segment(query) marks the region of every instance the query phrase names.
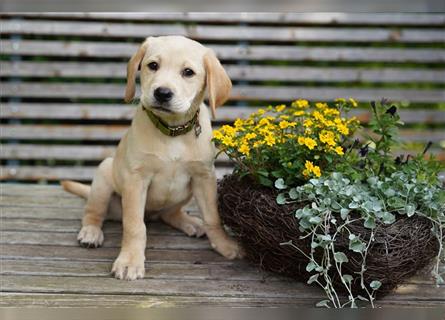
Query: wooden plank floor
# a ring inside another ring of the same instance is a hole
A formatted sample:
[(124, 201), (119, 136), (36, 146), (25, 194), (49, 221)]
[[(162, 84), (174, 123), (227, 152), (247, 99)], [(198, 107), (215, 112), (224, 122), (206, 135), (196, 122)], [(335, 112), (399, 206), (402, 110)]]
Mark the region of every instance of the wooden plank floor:
[[(76, 240), (76, 234), (79, 229), (84, 201), (65, 192), (57, 186), (1, 184), (1, 231), (0, 236), (1, 252), (1, 306), (141, 306), (189, 306), (193, 305), (236, 306), (312, 306), (324, 298), (323, 292), (316, 287), (312, 287), (281, 277), (265, 273), (243, 261), (228, 261), (211, 250), (207, 239), (191, 238), (161, 223), (151, 223), (148, 228), (146, 279), (130, 282), (116, 280), (110, 276), (111, 264), (118, 254), (121, 237), (121, 225), (116, 222), (107, 222), (104, 227), (105, 240), (103, 248), (87, 249), (79, 247)], [(413, 278), (394, 293), (377, 303), (381, 306), (409, 306), (428, 307), (445, 305), (445, 286), (434, 286), (425, 271), (425, 275)], [(191, 213), (198, 211), (192, 202), (188, 207)]]

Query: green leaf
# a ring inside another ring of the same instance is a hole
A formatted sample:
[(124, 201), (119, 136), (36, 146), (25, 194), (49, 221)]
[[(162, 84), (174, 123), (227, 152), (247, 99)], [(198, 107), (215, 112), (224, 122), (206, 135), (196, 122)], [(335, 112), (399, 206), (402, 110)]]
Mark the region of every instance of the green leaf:
[(314, 306), (319, 307), (329, 307), (327, 308), (331, 307), (329, 305), (330, 301), (328, 300), (323, 300), (321, 301), (315, 304), (317, 305)]
[(375, 219), (374, 217), (368, 216), (365, 221), (364, 224), (365, 227), (369, 229), (373, 229), (376, 228), (376, 224)]
[(416, 210), (416, 209), (415, 205), (411, 204), (409, 204), (405, 206), (405, 210), (407, 214), (408, 217), (410, 217), (414, 215)]
[(386, 212), (384, 213), (382, 218), (384, 223), (387, 224), (392, 224), (395, 220), (395, 215), (392, 214), (388, 212)]
[(355, 252), (359, 253), (364, 252), (365, 248), (366, 248), (366, 244), (359, 239), (357, 238), (350, 240), (349, 247), (349, 249)]
[(313, 275), (308, 279), (307, 284), (310, 284), (318, 280), (319, 274), (314, 274), (316, 275)]
[(351, 275), (347, 274), (346, 274), (342, 276), (343, 280), (347, 283), (351, 283), (353, 281), (353, 277)]
[(311, 217), (309, 220), (309, 222), (314, 224), (318, 224), (323, 220), (318, 216), (313, 216), (315, 217)]
[(289, 197), (293, 200), (297, 199), (299, 196), (298, 192), (297, 192), (296, 188), (291, 188), (289, 191)]
[(283, 190), (281, 189), (286, 189), (287, 187), (288, 186), (284, 183), (284, 179), (282, 178), (280, 178), (275, 181), (275, 187), (278, 189)]
[(335, 254), (334, 252), (334, 257), (335, 261), (341, 264), (342, 263), (347, 263), (349, 260), (346, 255), (342, 252), (336, 252)]
[(350, 212), (350, 210), (345, 208), (342, 208), (340, 211), (341, 218), (344, 220), (346, 220), (347, 217)]
[(307, 264), (306, 269), (307, 272), (310, 272), (316, 268), (318, 266), (313, 262), (309, 262), (311, 263)]
[(370, 301), (368, 299), (360, 295), (358, 295), (357, 298), (363, 301)]
[(272, 187), (273, 183), (271, 182), (273, 181), (261, 175), (258, 176), (258, 177), (260, 184), (261, 184), (267, 187)]
[(380, 281), (376, 280), (375, 280), (370, 283), (370, 287), (374, 290), (378, 290), (381, 287), (382, 283)]
[(303, 209), (299, 208), (301, 209), (297, 209), (295, 212), (295, 217), (299, 219), (301, 219), (301, 217), (302, 217), (304, 213), (303, 214)]
[(262, 176), (267, 177), (269, 176), (269, 172), (265, 170), (257, 170), (257, 173)]
[(355, 209), (359, 207), (359, 204), (356, 202), (354, 201), (350, 203), (349, 206), (350, 209)]
[(279, 193), (276, 199), (277, 204), (282, 205), (286, 203), (286, 198), (284, 193), (280, 193), (280, 195)]

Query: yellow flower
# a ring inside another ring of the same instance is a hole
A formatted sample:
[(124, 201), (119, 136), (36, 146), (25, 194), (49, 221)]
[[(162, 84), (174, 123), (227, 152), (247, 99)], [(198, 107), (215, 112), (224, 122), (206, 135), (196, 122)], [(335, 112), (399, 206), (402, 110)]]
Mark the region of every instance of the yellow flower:
[(313, 139), (309, 137), (300, 137), (302, 136), (298, 137), (298, 140), (297, 140), (300, 145), (305, 145), (308, 149), (312, 150), (317, 146), (317, 142)]
[(305, 164), (305, 168), (310, 172), (313, 170), (314, 166), (312, 162), (307, 160), (306, 160)]
[(214, 130), (213, 133), (213, 138), (218, 139), (216, 140), (221, 140), (223, 138), (223, 134), (218, 130)]
[(313, 121), (309, 119), (308, 119), (304, 121), (303, 126), (306, 127), (311, 127), (313, 125)]
[(270, 122), (268, 118), (263, 118), (259, 121), (260, 122), (257, 124), (261, 126), (270, 124)]
[(287, 120), (291, 119), (290, 118), (290, 116), (286, 115), (280, 115), (280, 119)]
[(340, 115), (340, 111), (336, 109), (332, 108), (327, 108), (329, 109), (324, 109), (323, 111), (324, 115), (329, 116), (336, 116)]
[(330, 146), (335, 146), (336, 144), (335, 140), (335, 136), (333, 132), (329, 131), (327, 131), (323, 130), (319, 135), (319, 137), (320, 141)]
[(315, 104), (316, 108), (323, 110), (324, 109), (328, 108), (328, 105), (325, 103), (323, 103), (319, 102)]
[(339, 124), (337, 124), (337, 129), (340, 133), (344, 135), (348, 135), (349, 134), (349, 130), (347, 126), (341, 123)]
[(312, 150), (317, 146), (317, 142), (314, 139), (310, 138), (306, 138), (305, 140), (305, 144), (308, 148), (308, 149)]
[(257, 112), (257, 114), (261, 116), (262, 115), (266, 113), (266, 110), (262, 109), (259, 109)]
[(245, 135), (245, 139), (249, 140), (253, 139), (257, 137), (257, 134), (255, 133), (251, 133), (253, 132), (249, 133)]
[(309, 103), (308, 101), (303, 99), (301, 99), (294, 101), (292, 104), (292, 106), (298, 106), (296, 107), (301, 108), (303, 109), (309, 107)]
[(303, 172), (303, 175), (307, 176), (311, 174), (312, 172), (316, 177), (320, 177), (321, 175), (321, 171), (319, 166), (315, 166), (311, 161), (306, 160), (305, 167), (306, 168)]
[(349, 98), (349, 100), (350, 102), (353, 107), (357, 107), (358, 105), (358, 104), (353, 98)]
[(338, 98), (334, 100), (336, 101), (335, 102), (341, 103), (345, 103), (347, 101), (343, 98)]
[(269, 146), (271, 146), (275, 145), (276, 141), (275, 137), (272, 135), (267, 135), (264, 139), (265, 143)]
[(231, 126), (227, 125), (223, 125), (221, 128), (221, 131), (223, 131), (225, 135), (233, 136), (235, 135), (237, 130)]
[(227, 146), (229, 147), (233, 147), (237, 144), (233, 141), (232, 137), (228, 136), (224, 136), (222, 140), (222, 143)]
[(279, 123), (279, 127), (282, 129), (285, 129), (289, 127), (295, 127), (296, 125), (296, 123), (294, 122), (289, 122), (285, 120), (284, 120)]
[(296, 111), (292, 114), (297, 117), (301, 116), (305, 114), (305, 111), (301, 110), (297, 110), (299, 111)]
[(316, 177), (320, 177), (321, 175), (321, 171), (319, 167), (318, 166), (314, 166), (312, 171)]
[(321, 122), (324, 122), (325, 120), (325, 119), (321, 113), (317, 111), (314, 111), (312, 114), (312, 115), (314, 118), (315, 119)]
[(327, 121), (323, 121), (323, 125), (327, 127), (331, 127), (335, 126), (335, 123), (334, 122), (330, 120), (325, 120)]
[(342, 147), (340, 146), (338, 146), (334, 148), (334, 151), (339, 155), (344, 155), (344, 152)]
[(243, 120), (239, 119), (238, 119), (234, 122), (234, 126), (238, 128), (244, 125), (242, 124), (244, 123)]
[(246, 144), (242, 144), (238, 149), (239, 152), (247, 156), (250, 154), (250, 149), (248, 145)]
[(282, 104), (283, 105), (279, 105), (275, 107), (276, 111), (278, 112), (282, 112), (286, 107), (286, 105)]

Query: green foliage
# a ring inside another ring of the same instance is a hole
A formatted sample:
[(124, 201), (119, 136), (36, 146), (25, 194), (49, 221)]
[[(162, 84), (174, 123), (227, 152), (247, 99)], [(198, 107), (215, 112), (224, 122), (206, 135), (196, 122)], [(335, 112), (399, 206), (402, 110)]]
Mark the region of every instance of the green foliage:
[[(295, 216), (299, 221), (299, 228), (303, 235), (312, 239), (310, 255), (306, 253), (290, 242), (282, 244), (292, 246), (306, 256), (309, 262), (305, 270), (313, 274), (307, 283), (317, 283), (325, 290), (328, 300), (321, 301), (318, 306), (342, 307), (347, 306), (356, 307), (359, 300), (367, 301), (374, 307), (375, 293), (383, 284), (377, 279), (365, 284), (366, 261), (368, 250), (374, 238), (374, 232), (378, 225), (390, 225), (400, 216), (405, 215), (409, 217), (416, 215), (424, 217), (432, 222), (432, 231), (438, 239), (440, 248), (433, 274), (439, 284), (444, 282), (439, 272), (439, 263), (443, 253), (443, 244), (445, 224), (445, 191), (437, 175), (444, 167), (432, 158), (425, 159), (423, 153), (406, 159), (401, 157), (393, 158), (391, 151), (398, 142), (398, 127), (402, 124), (394, 106), (388, 106), (384, 100), (381, 104), (372, 104), (373, 118), (370, 122), (371, 132), (365, 137), (369, 140), (364, 143), (356, 141), (348, 148), (342, 162), (336, 166), (336, 171), (318, 178), (314, 178), (302, 185), (285, 186), (284, 180), (276, 181), (275, 186), (282, 191), (277, 198), (277, 202), (281, 204), (300, 202), (306, 205), (295, 211)], [(360, 255), (362, 264), (361, 271), (353, 275), (342, 273), (342, 264), (348, 262), (347, 254), (336, 250), (336, 239), (340, 233), (346, 233), (349, 238), (349, 250)], [(341, 302), (330, 279), (333, 272), (337, 273), (349, 294), (347, 302)], [(365, 239), (359, 234), (352, 234), (347, 225), (360, 220), (370, 231), (370, 237)], [(355, 281), (360, 281), (361, 287), (368, 295), (364, 297), (352, 292), (350, 284)], [(323, 250), (323, 258), (315, 259), (314, 253), (317, 248)]]

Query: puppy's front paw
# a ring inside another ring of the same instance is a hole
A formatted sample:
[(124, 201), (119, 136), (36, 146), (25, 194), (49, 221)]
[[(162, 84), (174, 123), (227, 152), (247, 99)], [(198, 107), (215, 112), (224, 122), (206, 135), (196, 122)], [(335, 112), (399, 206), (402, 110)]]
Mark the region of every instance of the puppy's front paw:
[(93, 225), (86, 225), (88, 226), (83, 226), (78, 235), (77, 239), (82, 247), (92, 248), (96, 248), (101, 246), (103, 244), (104, 238), (102, 230), (98, 227)]
[(192, 237), (195, 236), (199, 238), (205, 235), (205, 231), (203, 222), (200, 218), (189, 216), (188, 215), (188, 219), (183, 222), (181, 228), (187, 235)]
[(113, 265), (111, 273), (114, 274), (115, 278), (123, 280), (131, 280), (142, 279), (145, 273), (144, 262), (144, 257), (136, 257), (125, 253), (121, 253), (115, 261)]
[(227, 236), (226, 236), (217, 241), (215, 241), (211, 243), (212, 246), (215, 250), (228, 259), (232, 260), (237, 258), (242, 259), (245, 255), (245, 253), (241, 246), (235, 241)]

